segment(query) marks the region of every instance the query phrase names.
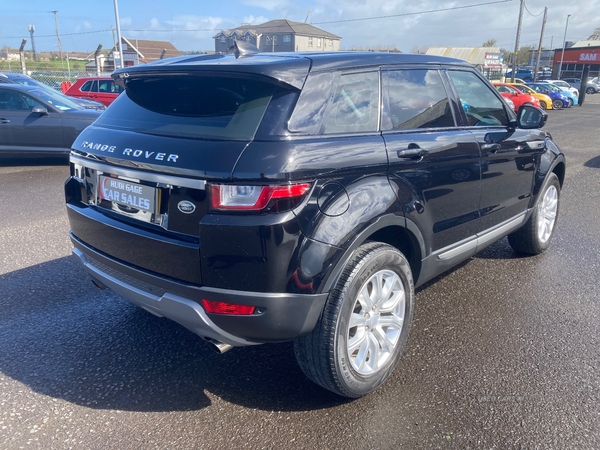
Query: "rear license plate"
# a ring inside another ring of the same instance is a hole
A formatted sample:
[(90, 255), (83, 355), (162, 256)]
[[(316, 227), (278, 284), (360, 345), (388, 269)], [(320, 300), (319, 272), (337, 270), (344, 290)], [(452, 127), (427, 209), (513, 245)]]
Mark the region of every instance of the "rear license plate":
[(100, 176), (100, 180), (98, 192), (99, 198), (102, 200), (113, 202), (125, 208), (120, 208), (123, 213), (135, 213), (141, 211), (151, 214), (155, 213), (156, 197), (156, 188), (151, 187), (113, 177)]

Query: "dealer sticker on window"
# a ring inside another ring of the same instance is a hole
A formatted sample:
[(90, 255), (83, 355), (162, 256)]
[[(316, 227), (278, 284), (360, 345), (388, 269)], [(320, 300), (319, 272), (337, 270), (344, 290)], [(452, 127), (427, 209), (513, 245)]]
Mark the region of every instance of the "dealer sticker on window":
[(155, 202), (155, 188), (111, 177), (100, 177), (99, 192), (99, 197), (103, 200), (111, 201), (135, 209), (150, 212), (154, 212)]

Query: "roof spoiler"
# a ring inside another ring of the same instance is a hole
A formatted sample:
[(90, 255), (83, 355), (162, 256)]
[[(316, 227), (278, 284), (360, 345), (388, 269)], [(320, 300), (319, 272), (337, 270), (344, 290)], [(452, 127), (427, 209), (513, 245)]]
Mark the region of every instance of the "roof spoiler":
[(241, 57), (245, 57), (252, 56), (259, 53), (259, 48), (249, 42), (234, 40), (234, 43), (229, 49), (231, 53), (235, 54), (236, 59)]

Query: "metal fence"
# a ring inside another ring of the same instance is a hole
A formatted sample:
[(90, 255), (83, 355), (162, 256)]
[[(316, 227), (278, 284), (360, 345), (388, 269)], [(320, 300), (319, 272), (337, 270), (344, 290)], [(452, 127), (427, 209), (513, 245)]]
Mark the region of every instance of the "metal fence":
[[(60, 91), (64, 91), (66, 87), (75, 82), (78, 78), (87, 77), (98, 76), (97, 71), (48, 71), (40, 70), (38, 71), (26, 71), (26, 74), (32, 78), (50, 86), (55, 89)], [(100, 76), (110, 76), (111, 72), (100, 73)]]

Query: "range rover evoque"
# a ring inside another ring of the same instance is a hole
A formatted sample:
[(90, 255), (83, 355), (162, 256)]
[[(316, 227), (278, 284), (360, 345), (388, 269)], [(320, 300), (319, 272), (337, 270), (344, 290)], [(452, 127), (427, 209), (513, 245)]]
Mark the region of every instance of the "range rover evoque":
[(527, 104), (515, 114), (474, 67), (460, 60), (424, 55), (341, 52), (331, 53), (261, 53), (239, 42), (234, 54), (179, 57), (114, 71), (113, 77), (126, 90), (73, 144), (65, 190), (73, 251), (98, 287), (107, 287), (150, 312), (179, 322), (222, 352), (234, 347), (292, 340), (299, 365), (312, 381), (342, 396), (359, 397), (373, 391), (390, 375), (406, 345), (414, 307), (414, 289), (505, 236), (515, 251), (536, 255), (547, 249), (555, 229), (566, 160), (548, 132), (542, 130), (547, 113)]

